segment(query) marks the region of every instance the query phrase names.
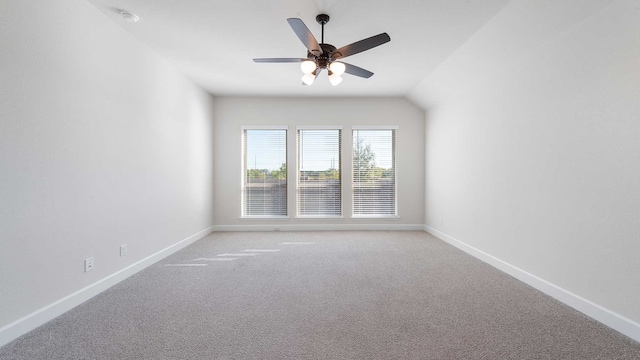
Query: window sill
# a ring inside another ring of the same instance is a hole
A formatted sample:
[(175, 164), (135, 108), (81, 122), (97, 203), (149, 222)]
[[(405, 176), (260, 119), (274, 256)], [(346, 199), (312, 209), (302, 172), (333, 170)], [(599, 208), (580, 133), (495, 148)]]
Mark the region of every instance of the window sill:
[(299, 219), (303, 220), (312, 219), (331, 220), (342, 220), (346, 219), (342, 216), (336, 216), (316, 215), (308, 215), (304, 216), (296, 216), (295, 219)]
[(240, 219), (243, 220), (251, 219), (264, 220), (287, 220), (290, 218), (287, 216), (281, 216), (256, 215), (252, 216), (241, 216)]
[(401, 216), (395, 215), (352, 215), (351, 219), (354, 220), (399, 220)]

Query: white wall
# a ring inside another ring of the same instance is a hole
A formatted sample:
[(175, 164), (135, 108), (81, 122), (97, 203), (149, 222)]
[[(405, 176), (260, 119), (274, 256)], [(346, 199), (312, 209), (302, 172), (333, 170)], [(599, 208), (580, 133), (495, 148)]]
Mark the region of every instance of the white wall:
[(627, 334), (640, 341), (640, 100), (640, 3), (636, 1), (546, 1), (530, 0), (511, 3), (414, 90), (410, 97), (427, 108), (426, 139), (426, 224), (432, 230), (467, 245), (574, 295), (576, 299), (626, 321), (631, 327)]
[[(283, 229), (368, 229), (395, 228), (399, 229), (420, 228), (424, 220), (424, 123), (424, 112), (406, 100), (397, 98), (282, 98), (216, 97), (214, 109), (215, 116), (214, 159), (215, 174), (214, 178), (216, 203), (214, 217), (218, 230), (251, 229), (269, 230), (277, 226)], [(295, 219), (295, 166), (289, 166), (288, 181), (289, 196), (288, 200), (289, 220), (241, 219), (241, 184), (242, 180), (241, 159), (241, 126), (288, 126), (288, 164), (296, 164), (296, 126), (315, 126), (334, 125), (343, 127), (342, 153), (343, 201), (343, 219), (338, 220), (316, 219)], [(398, 125), (396, 162), (398, 182), (398, 213), (400, 218), (396, 220), (373, 220), (351, 219), (351, 185), (351, 128), (355, 125)]]
[[(212, 225), (212, 98), (178, 73), (176, 69), (143, 46), (94, 7), (81, 0), (59, 1), (1, 1), (0, 7), (0, 345), (19, 333), (20, 321), (38, 310), (115, 273)], [(96, 269), (84, 274), (83, 259), (94, 256)], [(128, 243), (128, 256), (119, 257), (119, 245)]]

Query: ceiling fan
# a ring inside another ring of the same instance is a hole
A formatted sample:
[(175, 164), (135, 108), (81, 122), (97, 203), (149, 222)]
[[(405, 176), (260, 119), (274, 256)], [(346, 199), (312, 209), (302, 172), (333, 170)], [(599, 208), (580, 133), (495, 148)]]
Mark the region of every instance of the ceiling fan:
[(311, 85), (324, 68), (328, 71), (330, 83), (334, 86), (338, 85), (342, 80), (341, 75), (345, 73), (360, 77), (367, 78), (371, 77), (374, 73), (357, 66), (342, 62), (337, 60), (365, 51), (383, 44), (389, 42), (391, 37), (386, 33), (382, 33), (353, 43), (339, 48), (324, 42), (324, 25), (329, 22), (330, 16), (322, 13), (316, 16), (316, 21), (322, 25), (322, 33), (321, 42), (319, 43), (301, 19), (297, 18), (289, 18), (287, 20), (292, 29), (308, 50), (307, 54), (307, 58), (254, 58), (253, 61), (259, 63), (301, 63), (301, 68), (304, 74), (302, 78), (303, 85)]

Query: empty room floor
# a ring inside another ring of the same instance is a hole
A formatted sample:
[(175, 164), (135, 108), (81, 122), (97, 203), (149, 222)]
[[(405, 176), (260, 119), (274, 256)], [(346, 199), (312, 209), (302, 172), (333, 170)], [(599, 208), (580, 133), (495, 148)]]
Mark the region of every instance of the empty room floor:
[(534, 289), (424, 232), (280, 232), (214, 233), (136, 274), (65, 314), (0, 348), (0, 359), (640, 359), (640, 344), (575, 311)]

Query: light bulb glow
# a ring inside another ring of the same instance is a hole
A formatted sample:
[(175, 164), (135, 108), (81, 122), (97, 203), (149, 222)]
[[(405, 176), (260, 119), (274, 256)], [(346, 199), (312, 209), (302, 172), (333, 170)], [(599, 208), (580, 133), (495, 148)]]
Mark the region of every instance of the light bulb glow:
[(301, 63), (301, 69), (304, 74), (309, 74), (313, 72), (316, 68), (317, 66), (315, 62), (310, 60), (306, 60)]
[(310, 85), (314, 82), (315, 78), (315, 75), (311, 74), (313, 73), (310, 73), (303, 75), (301, 79), (306, 85)]
[(342, 75), (345, 71), (346, 70), (346, 66), (345, 64), (340, 62), (335, 61), (330, 64), (330, 69), (334, 74), (338, 76)]
[(329, 80), (332, 86), (336, 86), (342, 82), (342, 78), (338, 75), (334, 73), (329, 76)]

